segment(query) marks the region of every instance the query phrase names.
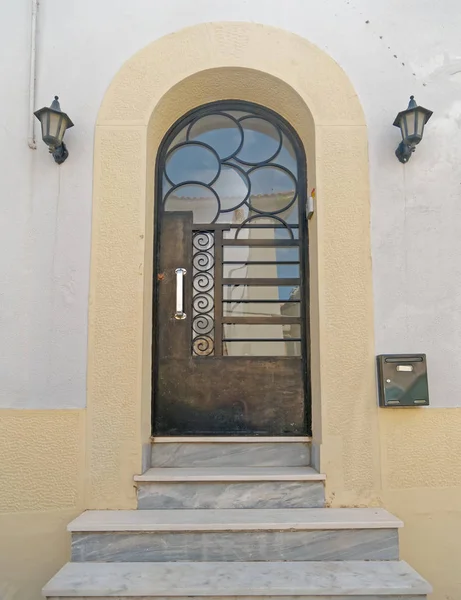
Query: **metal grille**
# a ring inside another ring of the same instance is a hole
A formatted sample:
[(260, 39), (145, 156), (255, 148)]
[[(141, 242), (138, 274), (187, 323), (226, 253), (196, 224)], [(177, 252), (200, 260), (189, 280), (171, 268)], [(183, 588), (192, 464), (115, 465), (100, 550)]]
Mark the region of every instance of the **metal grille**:
[(192, 332), (192, 350), (194, 356), (214, 356), (214, 334), (215, 322), (214, 307), (215, 303), (214, 292), (214, 235), (212, 231), (193, 231), (193, 275), (192, 284), (193, 292), (192, 305), (193, 309)]
[(191, 350), (193, 357), (257, 355), (284, 355), (301, 356), (306, 353), (304, 343), (306, 337), (304, 280), (306, 243), (305, 198), (300, 198), (300, 191), (306, 188), (298, 182), (299, 161), (290, 131), (267, 111), (234, 103), (221, 103), (195, 111), (176, 128), (163, 155), (160, 211), (193, 212), (192, 239), (192, 295)]

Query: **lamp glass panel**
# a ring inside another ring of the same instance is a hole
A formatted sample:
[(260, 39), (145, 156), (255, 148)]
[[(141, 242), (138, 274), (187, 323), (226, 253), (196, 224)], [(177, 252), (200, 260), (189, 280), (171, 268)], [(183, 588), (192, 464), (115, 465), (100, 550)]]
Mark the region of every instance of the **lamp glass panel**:
[(418, 137), (422, 138), (423, 134), (426, 117), (425, 113), (421, 110), (417, 110), (417, 122), (416, 133)]
[(50, 120), (49, 137), (56, 141), (58, 143), (60, 142), (59, 135), (60, 127), (61, 115), (50, 111)]
[(406, 122), (406, 131), (405, 133), (407, 138), (411, 138), (413, 137), (415, 133), (416, 117), (415, 111), (411, 111), (404, 115), (403, 118)]
[(49, 118), (48, 113), (42, 113), (40, 117), (40, 120), (42, 132), (42, 139), (44, 139), (48, 136), (49, 128)]
[(62, 116), (61, 120), (59, 132), (59, 140), (62, 141), (67, 127), (67, 119), (63, 117)]

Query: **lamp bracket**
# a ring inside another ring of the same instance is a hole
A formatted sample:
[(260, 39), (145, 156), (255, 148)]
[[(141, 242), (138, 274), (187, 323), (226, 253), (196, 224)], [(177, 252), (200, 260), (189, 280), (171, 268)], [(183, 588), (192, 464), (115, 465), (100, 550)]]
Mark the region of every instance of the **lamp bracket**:
[(399, 161), (404, 164), (408, 162), (412, 154), (415, 150), (415, 145), (410, 145), (402, 141), (396, 149), (395, 154)]
[(57, 164), (61, 164), (67, 159), (69, 154), (64, 142), (63, 141), (60, 145), (55, 148), (50, 148), (49, 151), (52, 155), (54, 159)]

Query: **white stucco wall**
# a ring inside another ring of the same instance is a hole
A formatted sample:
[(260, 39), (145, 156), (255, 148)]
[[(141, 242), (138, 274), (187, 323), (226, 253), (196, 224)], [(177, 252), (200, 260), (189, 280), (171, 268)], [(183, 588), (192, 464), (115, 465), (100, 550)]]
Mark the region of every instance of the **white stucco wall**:
[[(368, 0), (232, 0), (171, 0), (162, 3), (149, 0), (41, 0), (39, 13), (36, 109), (49, 104), (56, 93), (60, 96), (62, 109), (68, 112), (76, 126), (65, 135), (70, 154), (67, 163), (57, 167), (38, 136), (38, 150), (30, 150), (27, 145), (30, 0), (0, 0), (0, 241), (0, 407), (35, 408), (81, 407), (85, 405), (86, 352), (91, 210), (93, 132), (98, 109), (107, 86), (124, 61), (153, 40), (181, 28), (201, 22), (230, 20), (259, 22), (297, 32), (330, 54), (345, 69), (363, 104), (369, 128), (370, 163), (372, 191), (372, 241), (375, 300), (376, 352), (426, 352), (428, 356), (432, 406), (461, 406), (461, 124), (461, 13), (458, 0), (388, 0), (379, 3)], [(400, 133), (391, 126), (396, 113), (406, 107), (410, 93), (421, 104), (434, 111), (424, 139), (409, 164), (402, 166), (393, 155)]]

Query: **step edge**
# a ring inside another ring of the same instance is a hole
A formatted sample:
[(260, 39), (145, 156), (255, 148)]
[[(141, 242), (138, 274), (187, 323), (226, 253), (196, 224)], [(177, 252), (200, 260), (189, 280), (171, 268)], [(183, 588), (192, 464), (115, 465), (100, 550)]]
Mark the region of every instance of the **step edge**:
[[(201, 482), (238, 481), (242, 482), (247, 481), (325, 481), (326, 475), (317, 472), (311, 467), (286, 467), (292, 472), (284, 472), (282, 467), (224, 467), (220, 469), (218, 467), (153, 467), (140, 474), (134, 476), (134, 482)], [(220, 472), (209, 473), (212, 469), (217, 472), (218, 468)], [(279, 473), (274, 473), (275, 469), (279, 469)], [(237, 471), (232, 473), (231, 469)], [(261, 472), (251, 472), (252, 470)], [(177, 471), (182, 471), (182, 473), (177, 473)]]
[(281, 475), (277, 476), (265, 475), (240, 475), (221, 475), (206, 475), (168, 476), (167, 475), (161, 476), (141, 474), (134, 477), (134, 482), (147, 483), (160, 483), (173, 482), (177, 483), (184, 482), (235, 482), (282, 481), (305, 481), (318, 482), (325, 481), (326, 477), (322, 474), (312, 475)]
[(187, 533), (191, 532), (214, 533), (263, 532), (279, 532), (284, 531), (289, 532), (300, 531), (341, 531), (352, 530), (356, 531), (365, 530), (387, 530), (398, 529), (403, 527), (394, 523), (381, 524), (377, 525), (366, 523), (361, 523), (351, 526), (349, 523), (331, 525), (323, 524), (314, 527), (307, 524), (288, 524), (284, 525), (266, 524), (240, 524), (224, 525), (215, 527), (197, 526), (191, 524), (179, 526), (159, 526), (146, 527), (124, 526), (117, 526), (113, 525), (105, 527), (90, 527), (67, 529), (70, 533), (119, 533), (123, 532), (130, 533)]
[[(243, 590), (225, 590), (225, 594), (217, 594), (211, 591), (207, 592), (201, 591), (195, 592), (192, 586), (170, 593), (163, 590), (156, 594), (151, 589), (146, 595), (146, 590), (138, 590), (131, 594), (127, 589), (120, 590), (116, 593), (107, 593), (107, 586), (104, 593), (95, 593), (95, 585), (91, 590), (83, 588), (79, 591), (69, 589), (62, 584), (58, 588), (54, 581), (63, 571), (67, 570), (68, 565), (73, 565), (73, 570), (84, 570), (87, 565), (123, 565), (126, 569), (131, 565), (142, 565), (144, 569), (150, 564), (159, 564), (157, 563), (84, 563), (69, 563), (61, 568), (58, 572), (42, 589), (42, 595), (48, 598), (53, 597), (97, 597), (101, 596), (116, 597), (123, 595), (123, 597), (177, 597), (200, 598), (220, 596), (224, 598), (229, 596), (262, 597), (291, 597), (295, 596), (308, 598), (310, 594), (316, 596), (328, 595), (359, 596), (364, 594), (356, 589), (344, 592), (318, 588), (311, 589), (295, 590), (262, 589), (247, 591)], [(403, 587), (367, 589), (367, 595), (396, 596), (424, 596), (433, 592), (432, 586), (408, 564), (404, 561), (386, 561), (384, 562), (398, 564), (403, 566), (419, 580), (413, 588)], [(375, 561), (310, 561), (310, 566), (317, 562), (323, 565), (330, 563), (335, 564), (341, 562), (341, 566), (345, 567), (351, 564), (376, 564)], [(203, 565), (218, 565), (222, 567), (222, 563), (199, 563)], [(399, 573), (395, 573), (396, 581), (399, 577)], [(181, 563), (182, 566), (186, 564), (198, 564), (196, 563)], [(253, 563), (235, 563), (240, 565)]]
[[(222, 512), (222, 521), (217, 521), (210, 523), (192, 522), (174, 522), (172, 515), (168, 515), (169, 521), (162, 523), (149, 523), (149, 517), (154, 514), (158, 514), (161, 510), (105, 511), (86, 511), (68, 524), (67, 529), (70, 533), (97, 532), (199, 532), (277, 531), (358, 530), (369, 529), (401, 529), (404, 525), (403, 521), (380, 508), (381, 516), (372, 512), (377, 509), (369, 509), (369, 516), (357, 521), (347, 520), (347, 512), (342, 519), (339, 515), (335, 520), (320, 519), (309, 521), (305, 513), (297, 520), (289, 520), (281, 513), (289, 513), (294, 510), (312, 511), (330, 511), (329, 507), (319, 509), (270, 509), (275, 518), (279, 510), (279, 521), (274, 518), (265, 520), (246, 520), (230, 523), (225, 521), (230, 509), (212, 509), (215, 515)], [(129, 522), (129, 514), (141, 515), (141, 522)], [(94, 515), (101, 518), (101, 523), (86, 520), (85, 515)], [(205, 514), (211, 509), (184, 509), (203, 512)], [(120, 514), (119, 524), (111, 518), (115, 515)], [(176, 509), (178, 516), (185, 510)], [(260, 514), (262, 509), (250, 509)], [(340, 510), (357, 510), (345, 508)], [(104, 521), (109, 515), (111, 519)], [(242, 509), (234, 509), (240, 512)]]
[(312, 437), (308, 436), (302, 436), (272, 437), (268, 436), (254, 437), (230, 437), (226, 436), (216, 437), (198, 436), (194, 437), (180, 436), (175, 437), (152, 437), (151, 440), (152, 445), (158, 444), (179, 443), (199, 444), (204, 443), (214, 444), (219, 443), (237, 444), (254, 443), (265, 443), (269, 444), (274, 443), (291, 443), (310, 444), (312, 441)]
[(44, 598), (83, 598), (87, 600), (94, 598), (134, 598), (138, 597), (145, 598), (177, 598), (181, 600), (191, 600), (195, 598), (217, 598), (221, 599), (241, 597), (244, 598), (277, 598), (283, 600), (290, 600), (294, 597), (309, 599), (314, 598), (328, 597), (328, 599), (338, 597), (350, 597), (354, 599), (362, 597), (369, 598), (388, 598), (391, 600), (404, 600), (405, 597), (410, 597), (411, 599), (426, 600), (428, 595), (433, 593), (433, 588), (429, 587), (426, 591), (403, 590), (400, 588), (385, 590), (372, 591), (371, 597), (369, 592), (355, 591), (328, 593), (318, 590), (303, 592), (297, 592), (283, 593), (279, 590), (272, 590), (268, 593), (261, 592), (249, 593), (244, 592), (222, 595), (218, 593), (170, 593), (162, 592), (161, 594), (141, 592), (130, 593), (125, 591), (116, 594), (108, 593), (98, 593), (92, 592), (90, 596), (84, 589), (83, 592), (70, 591), (64, 588), (56, 591), (49, 591), (43, 588), (41, 593)]

